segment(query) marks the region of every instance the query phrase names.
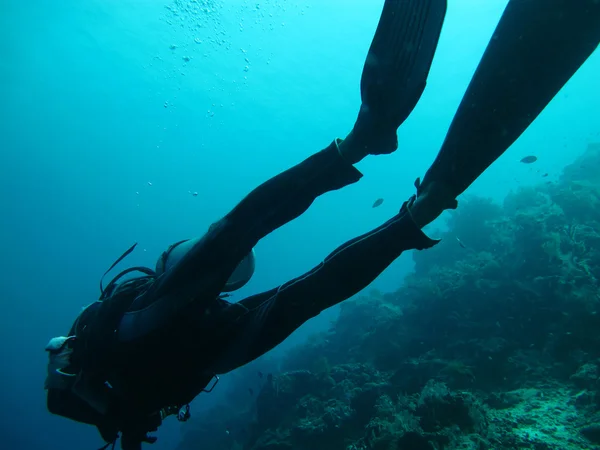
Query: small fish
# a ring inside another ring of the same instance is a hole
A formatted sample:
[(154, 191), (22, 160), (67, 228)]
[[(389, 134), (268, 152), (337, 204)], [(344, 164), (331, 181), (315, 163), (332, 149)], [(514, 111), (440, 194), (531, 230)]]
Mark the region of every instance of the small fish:
[(148, 181), (147, 184), (150, 186), (152, 186), (152, 182)]
[(521, 159), (520, 162), (526, 164), (531, 164), (537, 161), (538, 158), (532, 154)]
[(195, 192), (189, 191), (188, 192), (189, 194), (195, 197), (197, 197), (198, 196), (198, 192), (194, 191)]
[(373, 203), (372, 208), (380, 207), (379, 206), (383, 203), (384, 199), (383, 198), (379, 198)]
[(225, 432), (228, 436), (230, 434), (230, 430), (228, 426), (225, 430)]
[(263, 373), (260, 371), (258, 371), (258, 376), (259, 378), (263, 378)]
[(542, 178), (544, 178), (548, 176), (549, 174), (548, 173), (544, 173), (543, 175), (542, 173)]
[(462, 248), (466, 249), (466, 247), (458, 237), (456, 237), (456, 239), (458, 243)]
[(251, 396), (255, 395), (254, 394), (254, 392), (252, 388), (250, 388), (248, 389)]

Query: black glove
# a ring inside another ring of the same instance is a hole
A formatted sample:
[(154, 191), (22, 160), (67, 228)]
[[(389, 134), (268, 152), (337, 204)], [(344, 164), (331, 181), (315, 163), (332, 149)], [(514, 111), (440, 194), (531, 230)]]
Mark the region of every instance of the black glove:
[(152, 432), (157, 431), (162, 422), (161, 414), (157, 413), (152, 415), (144, 417), (137, 416), (135, 420), (130, 416), (126, 424), (124, 424), (121, 437), (121, 446), (122, 450), (141, 450), (142, 443), (154, 444), (157, 440), (157, 438), (153, 436), (149, 436), (147, 432)]
[(142, 443), (154, 444), (158, 439), (154, 436), (150, 436), (146, 433), (141, 434), (137, 433), (123, 433), (121, 437), (121, 446), (122, 450), (142, 450)]

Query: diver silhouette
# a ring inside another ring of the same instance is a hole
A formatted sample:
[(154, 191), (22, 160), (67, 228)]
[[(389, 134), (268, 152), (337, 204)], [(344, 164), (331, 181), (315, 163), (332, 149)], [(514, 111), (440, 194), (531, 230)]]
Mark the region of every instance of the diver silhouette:
[[(238, 289), (251, 278), (255, 265), (253, 248), (260, 239), (304, 213), (317, 197), (358, 181), (363, 176), (353, 165), (369, 155), (391, 154), (398, 146), (396, 131), (414, 109), (424, 90), (446, 14), (447, 0), (386, 0), (363, 70), (361, 82), (361, 105), (354, 128), (345, 139), (335, 139), (329, 146), (257, 187), (224, 217), (213, 224), (202, 237), (173, 244), (159, 259), (155, 270), (137, 266), (120, 273), (103, 289), (100, 298), (82, 311), (67, 335), (51, 339), (48, 346), (47, 406), (51, 413), (96, 426), (109, 447), (120, 437), (123, 450), (135, 450), (156, 440), (147, 433), (155, 432), (167, 415), (174, 414), (182, 421), (190, 415), (188, 405), (200, 392), (213, 389), (219, 376), (248, 363), (275, 347), (306, 321), (363, 289), (406, 250), (430, 248), (437, 243), (420, 230), (447, 209), (457, 208), (457, 197), (512, 145), (600, 44), (600, 3), (596, 0), (510, 0), (456, 113), (439, 154), (423, 178), (415, 183), (417, 193), (403, 203), (397, 214), (377, 228), (340, 246), (309, 272), (272, 289), (230, 304), (225, 293)], [(136, 271), (142, 275), (121, 282), (123, 275)]]

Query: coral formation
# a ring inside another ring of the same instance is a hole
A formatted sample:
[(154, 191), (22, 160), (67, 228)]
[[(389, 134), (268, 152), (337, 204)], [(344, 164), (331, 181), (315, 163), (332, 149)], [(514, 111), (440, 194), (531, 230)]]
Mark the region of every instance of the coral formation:
[(501, 206), (483, 198), (465, 199), (451, 216), (441, 244), (427, 251), (414, 253), (415, 269), (396, 292), (363, 294), (342, 304), (339, 318), (329, 332), (317, 336), (290, 353), (277, 373), (267, 376), (253, 400), (241, 408), (233, 395), (229, 403), (197, 416), (185, 427), (180, 449), (296, 450), (505, 449), (600, 449), (600, 292), (600, 145), (594, 144), (573, 164), (565, 168), (558, 181), (521, 189), (509, 195)]

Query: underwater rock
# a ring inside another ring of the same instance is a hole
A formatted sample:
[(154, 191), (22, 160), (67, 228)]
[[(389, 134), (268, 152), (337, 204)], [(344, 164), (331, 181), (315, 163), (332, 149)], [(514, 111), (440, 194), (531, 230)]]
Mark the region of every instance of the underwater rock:
[(585, 426), (580, 429), (581, 434), (592, 443), (600, 445), (600, 423), (596, 423)]
[(597, 405), (598, 395), (595, 393), (587, 390), (583, 390), (575, 395), (573, 398), (574, 403), (576, 407), (582, 409), (595, 408)]
[(436, 368), (424, 361), (406, 361), (398, 364), (398, 367), (389, 379), (389, 383), (399, 392), (410, 394), (414, 394), (420, 392), (427, 381), (433, 377)]
[[(253, 450), (293, 450), (294, 447), (291, 441), (286, 441), (285, 437), (274, 435), (269, 434), (271, 433), (266, 433), (261, 435), (259, 439), (255, 444), (250, 447)], [(203, 446), (202, 448), (207, 448)]]
[(522, 400), (519, 395), (513, 392), (494, 392), (487, 396), (484, 400), (485, 404), (497, 410), (501, 410), (511, 408), (519, 404)]
[(414, 432), (407, 432), (402, 435), (396, 442), (394, 450), (435, 450), (431, 444), (427, 438), (418, 433)]
[(436, 432), (448, 427), (456, 426), (463, 432), (469, 433), (476, 432), (484, 435), (487, 427), (487, 420), (483, 409), (472, 394), (464, 392), (458, 393), (450, 391), (445, 384), (431, 380), (425, 385), (420, 395), (415, 413), (420, 419), (420, 425), (425, 432)]
[(570, 376), (571, 381), (573, 381), (578, 387), (583, 388), (591, 388), (599, 386), (599, 373), (597, 364), (587, 363), (578, 368), (576, 373)]
[(307, 370), (286, 373), (272, 377), (271, 381), (265, 385), (258, 395), (256, 403), (257, 413), (257, 420), (260, 427), (264, 429), (275, 428), (283, 421), (288, 420), (288, 415), (293, 414), (298, 403), (301, 398), (311, 393), (324, 391), (336, 383), (329, 377), (318, 376)]

